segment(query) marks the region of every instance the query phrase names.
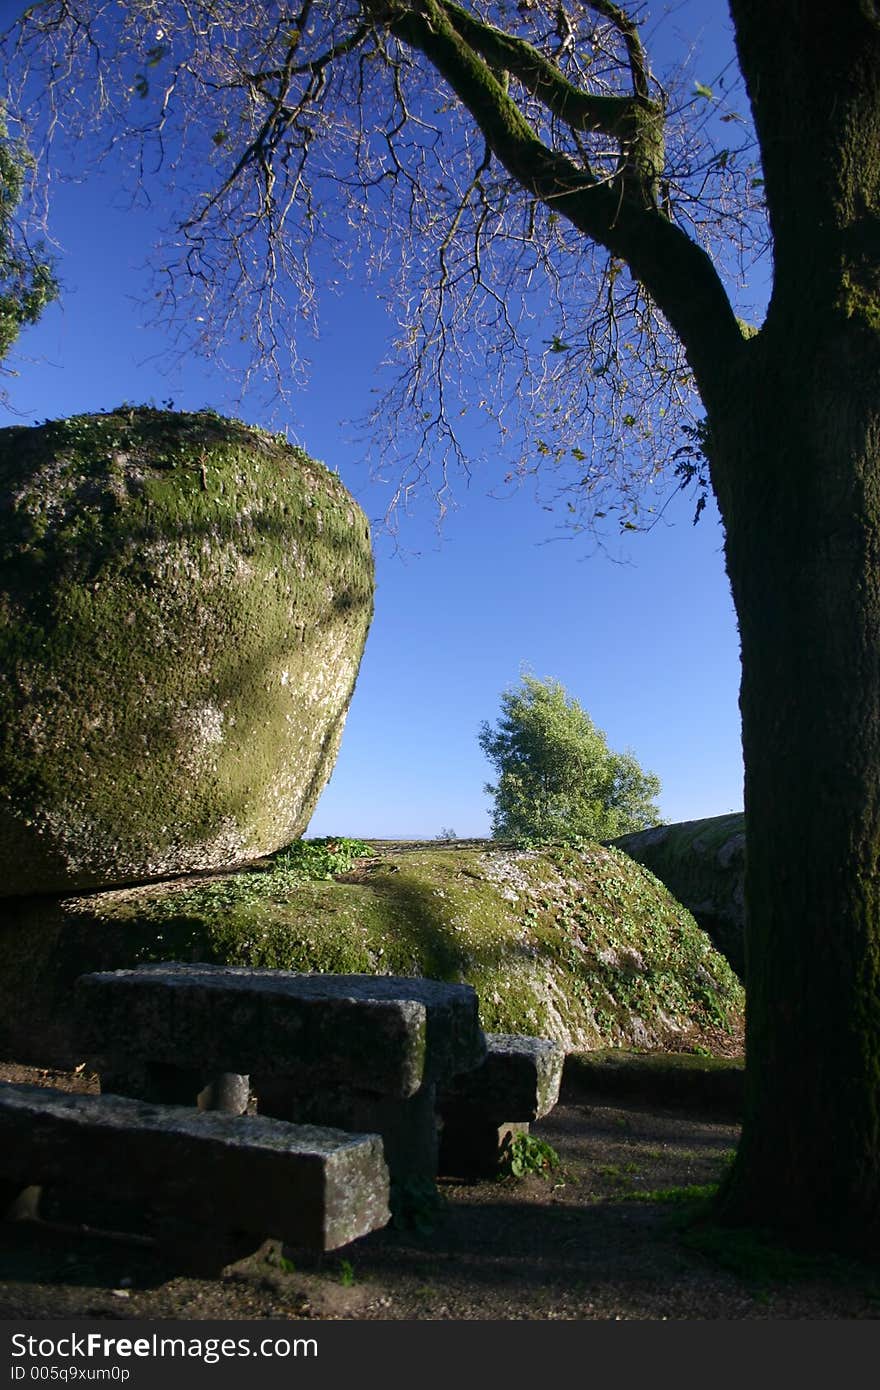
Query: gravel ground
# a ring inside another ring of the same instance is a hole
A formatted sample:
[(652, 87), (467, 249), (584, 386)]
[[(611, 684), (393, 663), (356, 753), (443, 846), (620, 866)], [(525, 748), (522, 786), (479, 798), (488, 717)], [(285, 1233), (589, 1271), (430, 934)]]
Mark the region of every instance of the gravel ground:
[[(55, 1219), (0, 1225), (0, 1319), (80, 1318), (165, 1320), (196, 1319), (612, 1320), (617, 1319), (876, 1319), (880, 1310), (880, 1283), (866, 1271), (819, 1271), (795, 1279), (732, 1273), (690, 1246), (675, 1219), (683, 1207), (665, 1200), (638, 1200), (643, 1194), (715, 1181), (736, 1144), (738, 1127), (727, 1119), (580, 1093), (568, 1095), (532, 1132), (556, 1148), (560, 1165), (546, 1175), (472, 1183), (441, 1183), (444, 1204), (427, 1234), (387, 1228), (328, 1255), (315, 1257), (268, 1243), (214, 1280), (183, 1277), (160, 1259), (149, 1240), (101, 1230), (102, 1212), (55, 1208)], [(88, 1073), (50, 1073), (0, 1064), (0, 1079), (89, 1090), (96, 1085)]]

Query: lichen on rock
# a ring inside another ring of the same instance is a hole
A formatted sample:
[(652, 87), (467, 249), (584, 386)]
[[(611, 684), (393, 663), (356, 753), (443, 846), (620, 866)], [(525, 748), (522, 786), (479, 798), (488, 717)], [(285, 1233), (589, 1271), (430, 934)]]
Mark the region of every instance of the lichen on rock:
[(193, 414), (125, 407), (110, 412), (0, 431), (0, 895), (57, 891), (148, 880), (195, 870), (230, 866), (272, 852), (302, 833), (333, 766), (372, 614), (373, 565), (367, 521), (336, 475), (279, 437), (208, 412)]

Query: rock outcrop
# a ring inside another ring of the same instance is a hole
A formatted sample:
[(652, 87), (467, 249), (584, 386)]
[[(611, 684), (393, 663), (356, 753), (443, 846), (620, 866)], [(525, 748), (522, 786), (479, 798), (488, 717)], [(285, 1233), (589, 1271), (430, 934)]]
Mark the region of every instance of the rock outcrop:
[(336, 476), (279, 437), (217, 416), (123, 407), (110, 413), (0, 430), (0, 895), (47, 893), (142, 881), (233, 865), (270, 853), (302, 834), (332, 769), (372, 614), (373, 565), (367, 520)]
[(485, 842), (380, 847), (336, 880), (293, 881), (284, 855), (236, 874), (58, 899), (8, 900), (0, 932), (0, 1055), (49, 1065), (82, 1060), (70, 1057), (72, 981), (82, 972), (133, 967), (148, 961), (177, 960), (275, 969), (424, 977), (474, 986), (486, 1032), (540, 1036), (558, 1041), (568, 1051), (607, 1046), (683, 1049), (739, 1036), (744, 994), (733, 972), (692, 917), (653, 876), (621, 852), (603, 846), (513, 851)]
[(744, 904), (745, 826), (742, 812), (722, 816), (661, 826), (619, 837), (613, 844), (653, 872), (691, 913), (742, 978), (744, 974), (744, 946), (745, 908)]

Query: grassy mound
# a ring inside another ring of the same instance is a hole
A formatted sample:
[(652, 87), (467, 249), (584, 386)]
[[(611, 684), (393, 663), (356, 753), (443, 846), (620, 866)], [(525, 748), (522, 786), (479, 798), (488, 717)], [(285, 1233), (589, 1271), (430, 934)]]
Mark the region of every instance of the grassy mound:
[(653, 1049), (710, 1044), (720, 1031), (736, 1034), (741, 1026), (743, 993), (733, 972), (689, 914), (651, 874), (619, 852), (608, 847), (509, 849), (482, 842), (373, 847), (326, 841), (302, 842), (242, 873), (57, 900), (33, 900), (10, 906), (20, 919), (1, 928), (0, 1053), (26, 1060), (40, 1048), (47, 1063), (70, 1047), (65, 1011), (70, 982), (81, 971), (166, 959), (341, 973), (397, 974), (467, 982), (477, 989), (484, 1029), (548, 1036), (574, 1051), (611, 1046)]

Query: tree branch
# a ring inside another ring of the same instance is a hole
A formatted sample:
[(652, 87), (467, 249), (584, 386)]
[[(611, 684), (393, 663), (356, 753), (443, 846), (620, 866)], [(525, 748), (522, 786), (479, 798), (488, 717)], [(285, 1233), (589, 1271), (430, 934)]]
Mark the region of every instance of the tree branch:
[[(392, 0), (374, 17), (405, 43), (423, 52), (477, 122), (491, 151), (519, 184), (588, 236), (628, 263), (634, 276), (642, 282), (684, 344), (705, 401), (724, 374), (731, 354), (743, 347), (743, 337), (723, 285), (707, 254), (640, 193), (635, 193), (625, 177), (599, 180), (565, 153), (550, 149), (540, 138), (480, 52), (462, 35), (464, 11), (447, 0), (422, 0), (417, 10), (403, 0)], [(527, 45), (517, 40), (515, 58), (524, 65)], [(486, 27), (473, 20), (482, 41), (489, 43)]]
[(477, 19), (451, 0), (441, 0), (442, 6), (456, 30), (493, 68), (508, 71), (520, 81), (526, 90), (573, 130), (602, 132), (638, 150), (639, 160), (658, 178), (663, 165), (662, 109), (658, 103), (649, 100), (645, 83), (638, 81), (646, 89), (631, 96), (611, 96), (586, 93), (567, 80), (558, 67), (525, 40), (507, 34)]

